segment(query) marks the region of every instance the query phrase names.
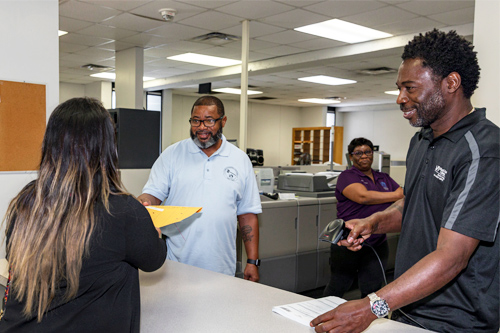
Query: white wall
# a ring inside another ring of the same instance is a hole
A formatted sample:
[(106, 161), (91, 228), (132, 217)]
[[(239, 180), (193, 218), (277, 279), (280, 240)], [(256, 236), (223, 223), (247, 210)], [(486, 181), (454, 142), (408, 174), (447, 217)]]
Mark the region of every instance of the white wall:
[[(46, 101), (47, 119), (59, 101), (59, 69), (58, 18), (58, 0), (30, 1), (13, 1), (0, 1), (0, 43), (2, 47), (0, 54), (0, 63), (2, 67), (0, 74), (0, 80), (19, 81), (46, 85)], [(0, 172), (0, 215), (3, 219), (9, 203), (12, 199), (28, 182), (36, 177), (36, 172)], [(0, 258), (5, 258), (4, 241), (4, 224), (0, 229)]]
[(393, 107), (388, 105), (386, 110), (364, 111), (342, 112), (342, 119), (344, 130), (344, 137), (343, 141), (344, 147), (344, 153), (347, 152), (347, 147), (351, 140), (357, 137), (364, 137), (372, 141), (374, 145), (379, 145), (380, 150), (391, 154), (391, 160), (405, 160), (410, 140), (419, 129), (409, 125), (408, 121), (403, 118), (398, 106), (396, 104)]
[(59, 103), (62, 103), (72, 98), (77, 97), (84, 97), (85, 95), (85, 85), (81, 84), (76, 84), (60, 82), (59, 85)]
[(500, 1), (496, 0), (475, 0), (475, 19), (473, 43), (478, 54), (478, 59), (481, 70), (481, 75), (477, 90), (472, 97), (473, 106), (487, 108), (486, 117), (496, 124), (500, 126), (500, 98), (499, 89), (496, 83), (500, 74), (500, 19)]

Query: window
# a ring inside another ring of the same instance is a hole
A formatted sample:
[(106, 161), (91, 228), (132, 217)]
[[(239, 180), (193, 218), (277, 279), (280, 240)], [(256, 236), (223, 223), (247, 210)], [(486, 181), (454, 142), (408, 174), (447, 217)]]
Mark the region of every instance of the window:
[(328, 107), (327, 109), (326, 122), (326, 126), (328, 127), (335, 126), (336, 114), (335, 107)]
[(112, 82), (112, 94), (111, 99), (112, 97), (111, 102), (111, 109), (116, 109), (116, 95), (115, 86), (115, 82)]
[(146, 94), (146, 109), (152, 111), (161, 111), (162, 109), (162, 95), (161, 91), (153, 91), (149, 92), (149, 90)]

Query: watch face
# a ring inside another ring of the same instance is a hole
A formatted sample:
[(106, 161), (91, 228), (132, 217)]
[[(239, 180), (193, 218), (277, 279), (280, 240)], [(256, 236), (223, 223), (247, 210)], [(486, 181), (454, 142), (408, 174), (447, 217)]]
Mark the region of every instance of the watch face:
[(371, 307), (373, 313), (379, 318), (387, 316), (390, 310), (388, 305), (386, 301), (384, 300), (378, 300), (374, 301)]

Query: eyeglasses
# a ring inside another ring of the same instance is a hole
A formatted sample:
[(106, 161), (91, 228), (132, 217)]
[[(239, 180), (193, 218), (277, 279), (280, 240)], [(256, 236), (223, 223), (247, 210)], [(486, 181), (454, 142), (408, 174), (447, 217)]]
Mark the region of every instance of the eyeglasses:
[(207, 127), (213, 127), (217, 121), (222, 119), (224, 117), (221, 117), (217, 119), (204, 119), (206, 120), (194, 119), (190, 118), (189, 121), (190, 125), (194, 127), (199, 127), (202, 122), (204, 126)]
[(356, 151), (351, 153), (351, 155), (358, 157), (361, 157), (364, 153), (367, 156), (371, 156), (373, 155), (373, 151), (371, 150), (368, 150), (364, 151)]

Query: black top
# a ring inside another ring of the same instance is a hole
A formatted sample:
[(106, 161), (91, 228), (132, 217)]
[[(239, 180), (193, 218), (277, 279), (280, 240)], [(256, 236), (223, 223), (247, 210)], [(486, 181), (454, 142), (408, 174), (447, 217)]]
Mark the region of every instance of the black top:
[(161, 267), (166, 257), (166, 244), (159, 236), (146, 209), (132, 196), (111, 196), (109, 200), (111, 215), (106, 212), (102, 204), (97, 205), (97, 219), (96, 228), (91, 238), (89, 258), (84, 259), (80, 275), (79, 289), (76, 297), (68, 302), (61, 300), (65, 290), (65, 282), (60, 285), (61, 293), (51, 304), (49, 310), (42, 319), (41, 323), (37, 323), (36, 317), (27, 319), (22, 316), (23, 305), (16, 301), (14, 296), (15, 290), (11, 290), (6, 305), (4, 316), (0, 322), (0, 332), (135, 332), (139, 332), (140, 324), (140, 301), (138, 268), (144, 271), (153, 271)]
[(402, 227), (396, 259), (395, 277), (399, 277), (422, 258), (436, 249), (440, 229), (445, 228), (479, 240), (479, 246), (470, 258), (468, 265), (459, 275), (444, 287), (427, 297), (404, 308), (409, 315), (431, 330), (441, 332), (499, 332), (499, 258), (500, 250), (498, 232), (500, 201), (499, 195), (500, 147), (500, 132), (497, 126), (485, 118), (485, 109), (478, 110), (460, 120), (446, 133), (434, 139), (431, 128), (424, 129), (412, 138), (407, 157), (407, 169), (405, 183), (405, 205), (403, 213)]

